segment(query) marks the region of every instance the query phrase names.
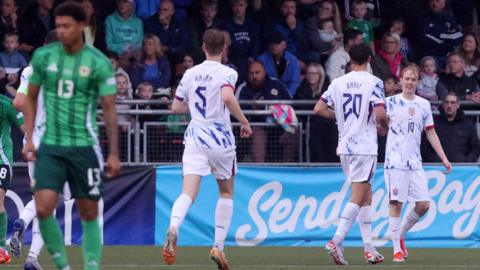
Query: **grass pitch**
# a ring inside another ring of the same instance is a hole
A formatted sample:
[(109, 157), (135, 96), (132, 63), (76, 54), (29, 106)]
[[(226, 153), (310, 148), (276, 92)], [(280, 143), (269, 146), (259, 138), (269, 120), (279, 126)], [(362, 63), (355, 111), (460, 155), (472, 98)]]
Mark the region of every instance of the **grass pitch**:
[[(287, 247), (226, 247), (226, 253), (232, 270), (255, 270), (296, 269), (300, 270), (321, 269), (431, 269), (480, 269), (480, 249), (409, 249), (409, 258), (407, 262), (401, 264), (392, 262), (392, 249), (382, 248), (378, 250), (385, 256), (385, 260), (382, 264), (371, 266), (365, 264), (363, 260), (363, 249), (357, 248), (349, 248), (345, 249), (345, 256), (351, 265), (339, 267), (334, 265), (329, 255), (324, 252), (323, 248)], [(124, 270), (141, 270), (164, 269), (178, 270), (203, 269), (217, 269), (208, 257), (209, 247), (180, 247), (177, 252), (177, 260), (174, 266), (164, 266), (160, 247), (144, 246), (105, 246), (103, 256), (102, 269), (111, 270), (115, 269)], [(81, 247), (68, 247), (67, 252), (73, 270), (82, 269)], [(1, 264), (0, 269), (23, 269), (24, 256), (18, 259), (12, 258), (12, 264), (6, 266)], [(44, 269), (56, 269), (49, 257), (44, 250), (39, 259)], [(26, 246), (23, 253), (27, 252)]]

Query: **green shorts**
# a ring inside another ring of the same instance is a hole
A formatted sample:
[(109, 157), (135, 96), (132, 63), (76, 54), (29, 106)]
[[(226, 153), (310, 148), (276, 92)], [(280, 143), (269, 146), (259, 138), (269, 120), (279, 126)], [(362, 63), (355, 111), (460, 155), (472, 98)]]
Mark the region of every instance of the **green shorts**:
[(93, 200), (100, 200), (103, 190), (103, 159), (99, 147), (92, 146), (82, 147), (70, 147), (41, 144), (37, 152), (34, 171), (33, 192), (43, 189), (49, 189), (61, 194), (65, 181), (69, 181), (68, 182), (73, 198), (85, 198)]
[(4, 164), (0, 164), (0, 188), (4, 189), (6, 192), (9, 188), (11, 183), (12, 172), (12, 170), (11, 166)]

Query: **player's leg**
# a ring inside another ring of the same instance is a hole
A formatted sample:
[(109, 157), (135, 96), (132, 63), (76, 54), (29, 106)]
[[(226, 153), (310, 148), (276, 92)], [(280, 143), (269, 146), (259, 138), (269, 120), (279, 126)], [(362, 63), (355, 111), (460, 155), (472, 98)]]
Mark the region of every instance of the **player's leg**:
[(401, 221), (400, 216), (403, 205), (403, 203), (408, 201), (410, 180), (409, 173), (408, 175), (409, 170), (389, 169), (385, 169), (385, 181), (390, 201), (389, 202), (389, 226), (388, 232), (389, 232), (393, 247), (393, 261), (398, 262), (403, 262), (405, 257), (400, 246), (400, 227)]
[(41, 145), (38, 150), (35, 165), (34, 179), (37, 179), (33, 184), (34, 197), (41, 235), (55, 264), (58, 269), (69, 269), (68, 262), (65, 251), (63, 235), (59, 225), (53, 213), (56, 207), (58, 193), (60, 193), (67, 176), (67, 163), (63, 157), (68, 156), (63, 147)]
[(233, 191), (235, 175), (237, 170), (236, 153), (234, 149), (221, 149), (223, 150), (210, 151), (209, 158), (212, 172), (217, 180), (220, 196), (217, 202), (215, 213), (215, 237), (213, 247), (210, 253), (210, 257), (217, 265), (218, 269), (227, 270), (229, 269), (228, 263), (224, 251), (224, 245), (230, 226), (233, 214)]
[[(10, 242), (10, 249), (12, 253), (16, 258), (20, 257), (22, 252), (23, 238), (23, 233), (28, 227), (30, 223), (36, 216), (36, 208), (35, 203), (33, 197), (30, 203), (29, 201), (22, 211), (18, 219), (15, 220), (13, 224), (13, 233)], [(30, 179), (33, 179), (34, 166), (34, 162), (28, 162), (28, 171)], [(33, 239), (32, 244), (33, 246)]]
[(80, 216), (82, 225), (83, 233), (82, 249), (83, 253), (84, 263), (84, 270), (95, 270), (100, 269), (100, 264), (102, 252), (102, 248), (101, 231), (100, 226), (98, 220), (98, 201), (86, 198), (77, 198), (76, 201)]
[(11, 260), (10, 256), (7, 249), (6, 244), (7, 226), (8, 218), (4, 203), (7, 190), (10, 186), (12, 172), (11, 171), (11, 167), (7, 165), (0, 165), (0, 264), (9, 264)]
[(38, 255), (39, 255), (44, 244), (40, 231), (39, 226), (38, 218), (34, 218), (32, 224), (32, 241), (31, 243), (29, 252), (27, 257), (25, 261), (24, 268), (25, 270), (29, 269), (35, 269), (37, 270), (42, 269), (38, 261)]
[(372, 242), (372, 210), (371, 206), (372, 200), (372, 192), (370, 188), (368, 198), (360, 209), (357, 217), (357, 221), (359, 226), (364, 246), (364, 258), (367, 263), (373, 264), (377, 264), (383, 262), (384, 256), (379, 253), (375, 248)]

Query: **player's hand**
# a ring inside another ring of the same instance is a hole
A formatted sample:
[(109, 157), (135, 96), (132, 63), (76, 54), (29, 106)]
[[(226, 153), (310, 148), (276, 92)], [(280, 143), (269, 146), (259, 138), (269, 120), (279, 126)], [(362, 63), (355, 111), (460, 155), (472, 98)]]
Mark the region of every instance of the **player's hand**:
[(449, 159), (446, 159), (442, 161), (443, 164), (446, 170), (442, 173), (446, 174), (450, 173), (452, 169), (452, 165), (451, 164), (448, 160)]
[(36, 159), (36, 150), (32, 140), (28, 140), (24, 147), (22, 151), (22, 154), (25, 160), (30, 161), (35, 161)]
[(119, 157), (118, 159), (118, 155), (114, 155), (110, 154), (107, 159), (106, 170), (106, 176), (109, 178), (117, 176), (120, 174), (121, 167)]
[(246, 124), (242, 124), (241, 128), (240, 129), (240, 137), (243, 138), (247, 138), (251, 136), (252, 134), (252, 130), (248, 122)]

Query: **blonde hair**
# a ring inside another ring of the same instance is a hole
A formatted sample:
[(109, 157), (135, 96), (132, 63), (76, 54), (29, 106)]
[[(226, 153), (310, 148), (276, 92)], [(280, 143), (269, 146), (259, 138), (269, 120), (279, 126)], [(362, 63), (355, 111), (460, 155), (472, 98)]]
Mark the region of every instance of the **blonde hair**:
[(400, 36), (396, 33), (391, 32), (387, 32), (382, 36), (382, 40), (381, 45), (382, 50), (385, 50), (385, 42), (387, 38), (392, 38), (397, 44), (397, 52), (399, 52), (401, 48), (401, 40)]
[(154, 35), (149, 33), (145, 35), (143, 40), (142, 47), (142, 56), (144, 53), (144, 48), (147, 40), (153, 40), (155, 49), (155, 52), (156, 58), (159, 58), (164, 56), (162, 49), (162, 44), (160, 40), (157, 36)]
[(307, 66), (307, 72), (310, 67), (315, 68), (319, 75), (318, 88), (313, 90), (315, 91), (314, 96), (322, 92), (323, 86), (325, 82), (325, 71), (321, 64), (316, 63), (312, 63)]
[[(320, 6), (324, 3), (328, 3), (332, 5), (333, 15), (332, 19), (334, 23), (335, 31), (338, 33), (342, 33), (343, 31), (342, 20), (340, 16), (340, 10), (336, 1), (332, 0), (324, 0), (320, 3), (319, 7)], [(320, 12), (320, 7), (318, 10), (318, 15)]]
[(417, 78), (420, 79), (420, 73), (421, 75), (420, 67), (417, 65), (413, 63), (411, 64), (410, 64), (401, 70), (400, 77), (401, 79), (407, 71), (412, 71), (415, 75), (416, 73)]

